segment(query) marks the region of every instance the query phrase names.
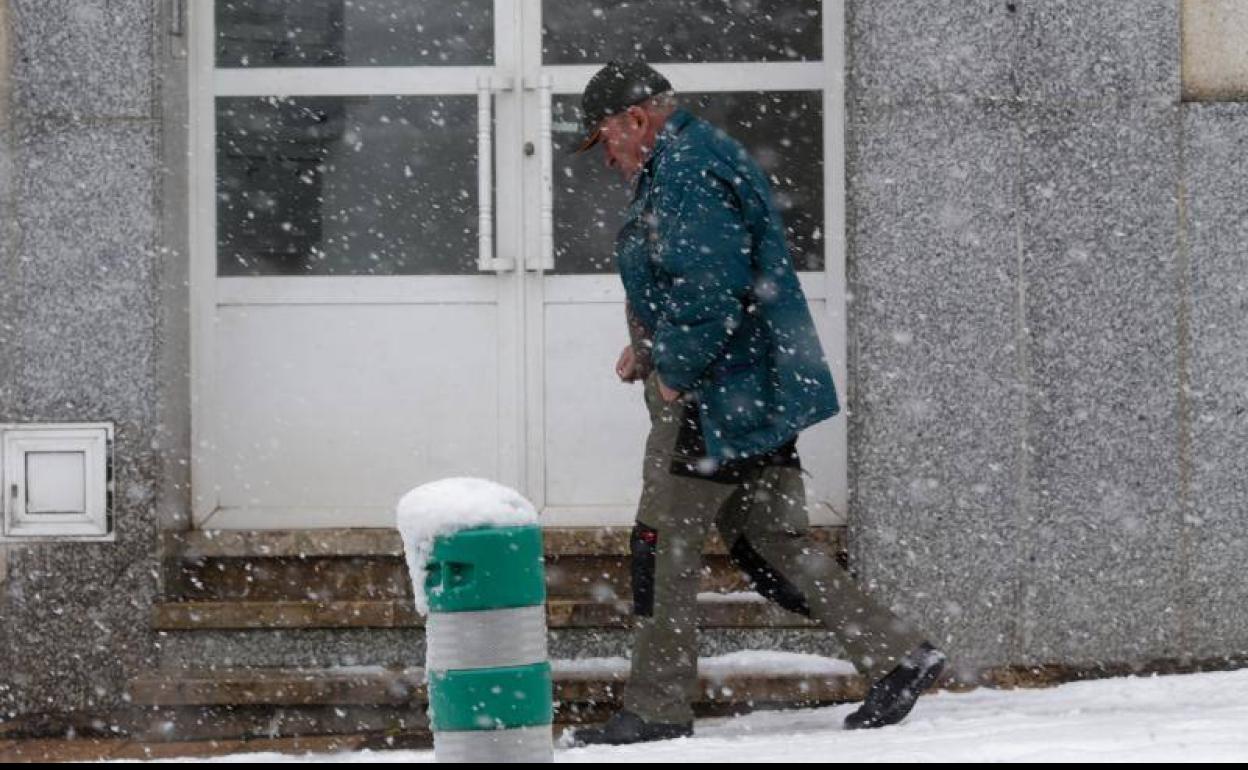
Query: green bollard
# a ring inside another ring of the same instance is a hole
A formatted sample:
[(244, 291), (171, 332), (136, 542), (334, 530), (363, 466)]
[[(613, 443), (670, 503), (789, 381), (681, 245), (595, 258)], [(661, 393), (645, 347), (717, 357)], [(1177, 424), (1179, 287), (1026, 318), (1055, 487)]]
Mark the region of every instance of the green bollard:
[(426, 565), (424, 586), (429, 612), (426, 627), (429, 712), (437, 762), (553, 762), (551, 671), (547, 656), (542, 534), (536, 525), (466, 529), (435, 537)]
[(547, 649), (542, 535), (533, 505), (512, 489), (480, 478), (449, 478), (416, 487), (399, 501), (396, 514), (418, 611), (426, 615), (426, 670), (429, 698), (429, 715), (438, 762), (553, 762), (551, 677)]

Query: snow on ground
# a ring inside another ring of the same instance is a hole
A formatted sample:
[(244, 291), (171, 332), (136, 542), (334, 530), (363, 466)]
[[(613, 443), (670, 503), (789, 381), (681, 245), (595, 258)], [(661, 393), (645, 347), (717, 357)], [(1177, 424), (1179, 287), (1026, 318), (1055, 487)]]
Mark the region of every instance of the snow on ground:
[[(964, 694), (938, 693), (923, 697), (906, 722), (896, 727), (846, 733), (837, 726), (854, 705), (815, 709), (755, 713), (741, 717), (698, 721), (694, 738), (628, 747), (598, 747), (557, 751), (555, 761), (583, 763), (630, 762), (802, 762), (1151, 761), (1158, 762), (1239, 761), (1248, 758), (1248, 671), (1081, 682), (1043, 690), (980, 690)], [(433, 751), (360, 752), (292, 757), (270, 754), (244, 754), (199, 761), (226, 762), (432, 762)]]

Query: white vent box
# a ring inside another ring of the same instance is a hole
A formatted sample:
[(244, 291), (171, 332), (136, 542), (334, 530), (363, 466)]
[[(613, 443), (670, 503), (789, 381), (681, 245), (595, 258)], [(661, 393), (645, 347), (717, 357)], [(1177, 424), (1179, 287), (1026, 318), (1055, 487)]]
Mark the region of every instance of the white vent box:
[(110, 423), (34, 424), (0, 425), (0, 489), (2, 493), (3, 529), (0, 533), (0, 541), (14, 542), (36, 540), (81, 540), (110, 541), (114, 539), (112, 523), (112, 459), (113, 427)]

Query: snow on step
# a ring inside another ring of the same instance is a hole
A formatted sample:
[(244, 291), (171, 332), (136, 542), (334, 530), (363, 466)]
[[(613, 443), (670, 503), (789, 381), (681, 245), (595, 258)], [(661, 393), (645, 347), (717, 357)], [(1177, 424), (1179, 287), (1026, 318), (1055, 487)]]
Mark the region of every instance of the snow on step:
[[(854, 676), (856, 672), (852, 664), (847, 661), (812, 654), (770, 650), (744, 650), (726, 654), (700, 658), (698, 666), (700, 675), (713, 679), (752, 676), (781, 677), (817, 677)], [(616, 677), (627, 675), (630, 667), (629, 660), (623, 657), (603, 657), (576, 659), (557, 659), (550, 661), (555, 678), (568, 675), (580, 677)]]

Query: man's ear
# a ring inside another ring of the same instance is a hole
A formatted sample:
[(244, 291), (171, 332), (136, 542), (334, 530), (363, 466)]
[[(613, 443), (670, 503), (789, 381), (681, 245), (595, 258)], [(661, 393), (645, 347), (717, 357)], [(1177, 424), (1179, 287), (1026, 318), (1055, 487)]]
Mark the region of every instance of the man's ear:
[(648, 113), (639, 105), (632, 105), (627, 108), (627, 114), (637, 129), (643, 129), (648, 124), (650, 117)]

